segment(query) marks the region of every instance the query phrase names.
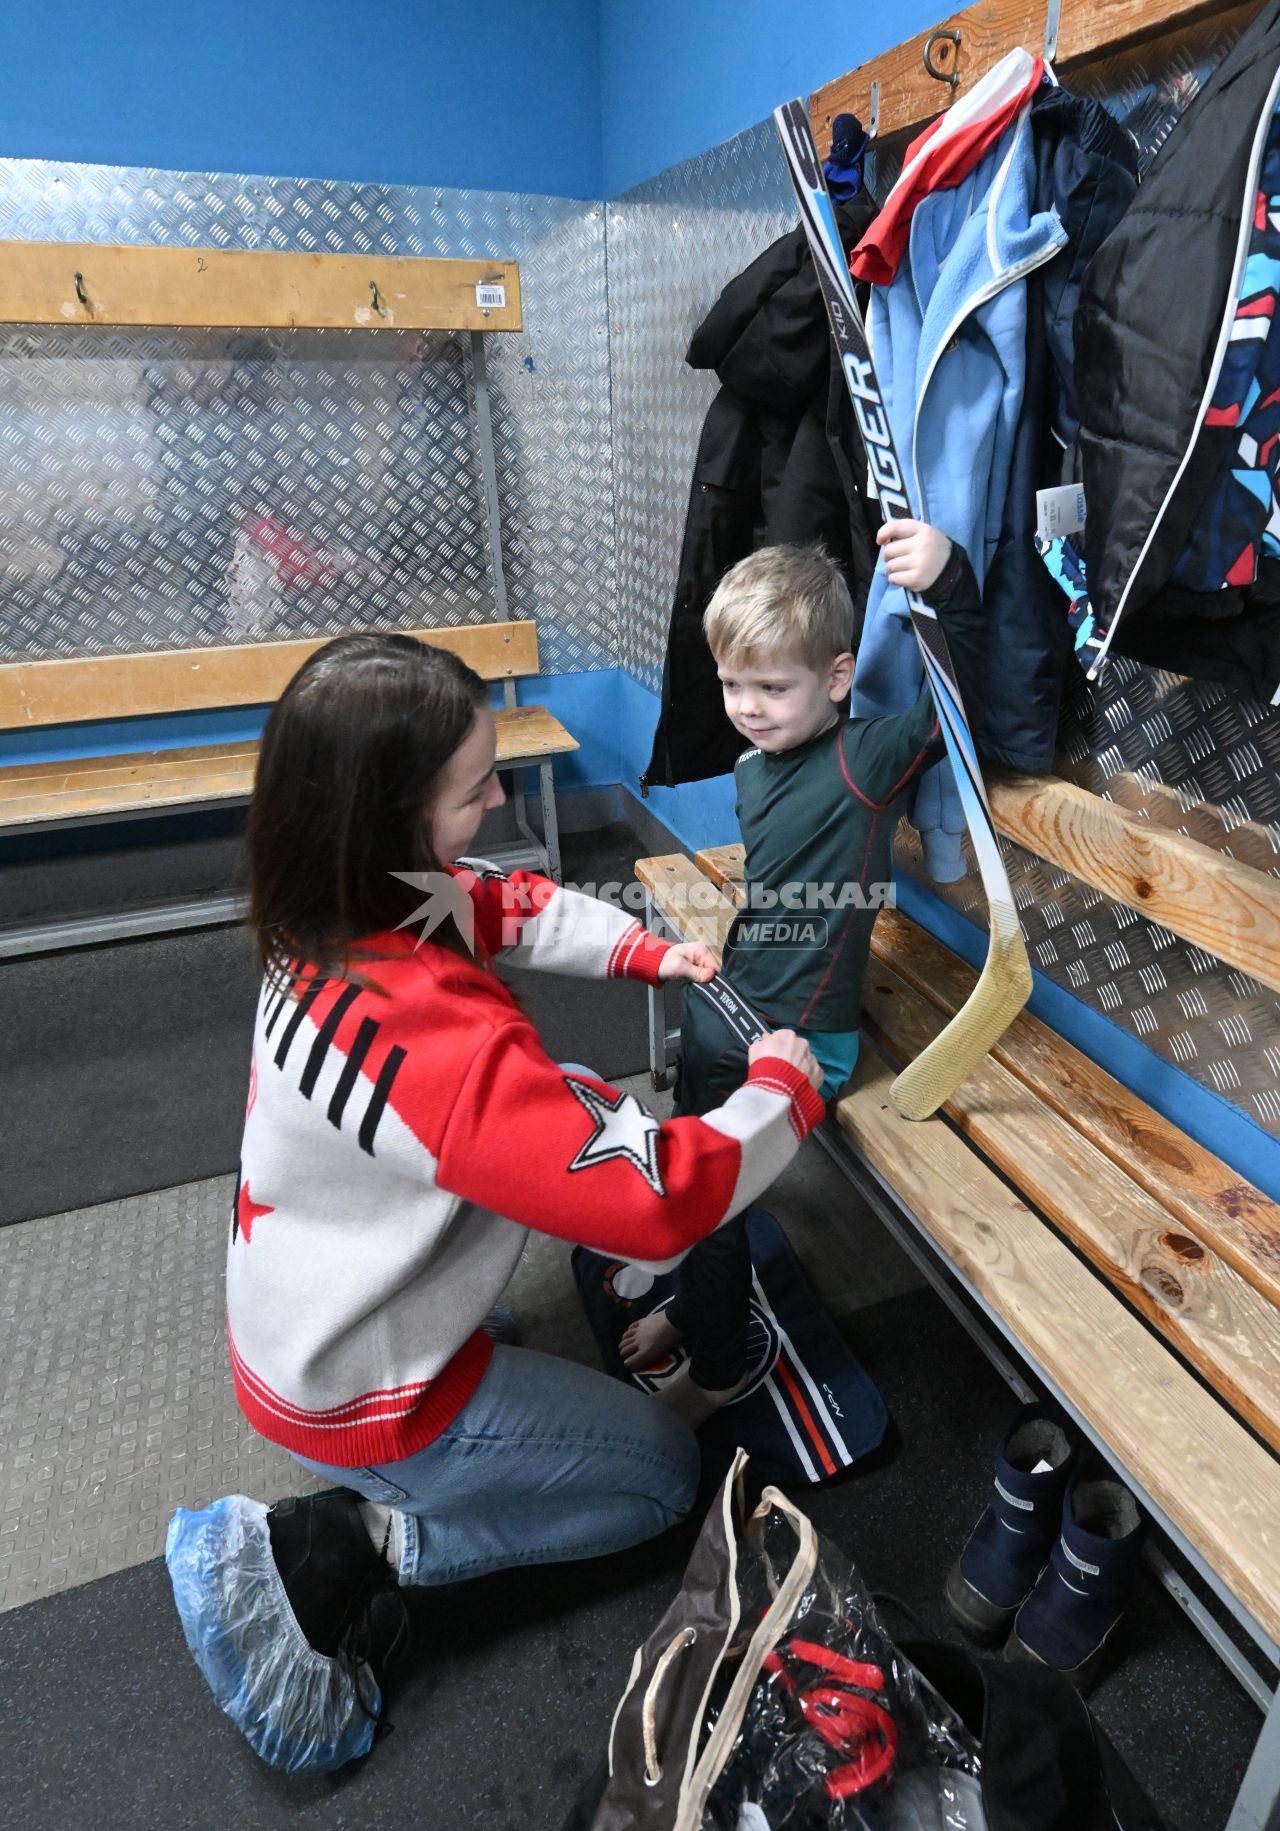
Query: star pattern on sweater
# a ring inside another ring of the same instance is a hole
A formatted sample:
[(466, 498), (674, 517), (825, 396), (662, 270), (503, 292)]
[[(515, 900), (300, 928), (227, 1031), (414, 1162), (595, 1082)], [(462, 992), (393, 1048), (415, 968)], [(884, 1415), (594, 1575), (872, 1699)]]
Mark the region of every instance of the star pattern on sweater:
[(248, 1245), (251, 1240), (253, 1225), (262, 1216), (274, 1211), (273, 1206), (256, 1203), (252, 1200), (247, 1180), (240, 1189), (236, 1205), (236, 1216), (239, 1229)]
[(666, 1191), (658, 1163), (657, 1146), (660, 1122), (630, 1094), (620, 1093), (613, 1099), (604, 1088), (565, 1077), (566, 1083), (594, 1121), (594, 1129), (568, 1166), (570, 1172), (618, 1159), (627, 1161), (636, 1169), (657, 1195), (665, 1197)]

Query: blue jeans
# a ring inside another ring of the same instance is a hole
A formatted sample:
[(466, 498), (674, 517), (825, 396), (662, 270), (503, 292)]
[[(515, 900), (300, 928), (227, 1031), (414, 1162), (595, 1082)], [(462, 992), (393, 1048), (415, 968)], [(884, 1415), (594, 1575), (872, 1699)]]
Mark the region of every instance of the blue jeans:
[(700, 1456), (693, 1432), (663, 1407), (630, 1386), (580, 1365), (529, 1350), (499, 1345), (475, 1395), (441, 1436), (410, 1458), (375, 1467), (346, 1469), (297, 1458), (317, 1474), (399, 1511), (404, 1529), (399, 1581), (414, 1585), (441, 1585), (517, 1565), (569, 1561), (620, 1550), (655, 1535), (687, 1514), (694, 1502)]

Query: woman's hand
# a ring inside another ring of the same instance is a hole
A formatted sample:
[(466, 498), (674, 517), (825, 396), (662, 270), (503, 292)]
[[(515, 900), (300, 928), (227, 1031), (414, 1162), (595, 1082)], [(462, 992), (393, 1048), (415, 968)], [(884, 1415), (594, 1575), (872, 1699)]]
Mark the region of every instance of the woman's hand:
[(887, 521), (879, 530), (876, 539), (884, 554), (886, 576), (891, 584), (918, 593), (925, 593), (942, 572), (950, 556), (952, 544), (948, 537), (929, 524), (911, 519)]
[(718, 969), (714, 954), (705, 943), (695, 941), (674, 945), (666, 952), (658, 966), (659, 981), (684, 980), (705, 983), (714, 977)]
[(757, 1060), (768, 1058), (781, 1059), (800, 1069), (816, 1090), (820, 1088), (824, 1077), (823, 1072), (807, 1041), (793, 1030), (781, 1029), (760, 1038), (749, 1046), (748, 1053), (749, 1066)]

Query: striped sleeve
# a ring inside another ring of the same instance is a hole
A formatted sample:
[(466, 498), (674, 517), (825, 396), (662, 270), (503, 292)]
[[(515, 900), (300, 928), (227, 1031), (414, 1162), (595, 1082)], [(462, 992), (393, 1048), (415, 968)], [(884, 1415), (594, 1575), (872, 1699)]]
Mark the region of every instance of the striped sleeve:
[(761, 1194), (784, 1168), (807, 1133), (824, 1116), (823, 1102), (797, 1068), (775, 1057), (753, 1063), (746, 1081), (721, 1107), (701, 1118), (685, 1116), (661, 1122), (630, 1094), (584, 1074), (564, 1071), (547, 1057), (531, 1025), (519, 1018), (494, 1030), (472, 1060), (451, 1107), (438, 1146), (437, 1181), (442, 1188), (525, 1226), (657, 1269), (668, 1269), (693, 1245)]
[(539, 874), (519, 870), (506, 874), (456, 871), (475, 904), (477, 927), (492, 958), (505, 955), (512, 965), (588, 978), (625, 978), (658, 984), (658, 967), (670, 944), (651, 936), (634, 916), (602, 900), (558, 884)]

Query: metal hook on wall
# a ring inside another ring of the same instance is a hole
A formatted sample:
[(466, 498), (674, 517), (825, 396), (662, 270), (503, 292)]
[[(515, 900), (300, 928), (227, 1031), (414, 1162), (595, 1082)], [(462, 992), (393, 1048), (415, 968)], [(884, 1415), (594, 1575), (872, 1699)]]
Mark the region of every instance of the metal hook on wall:
[(376, 313), (381, 316), (385, 315), (385, 309), (382, 304), (378, 286), (376, 281), (369, 281), (373, 307)]
[(874, 142), (878, 134), (880, 107), (880, 80), (873, 80), (871, 86), (869, 112), (867, 127), (868, 142)]
[[(961, 30), (941, 27), (932, 31), (926, 39), (923, 55), (924, 66), (928, 76), (945, 83), (954, 90), (959, 81), (958, 69), (955, 65), (962, 39)], [(950, 70), (939, 69), (933, 60), (934, 47), (941, 41), (950, 41), (955, 47), (955, 60)]]
[(74, 277), (75, 295), (80, 304), (88, 310), (92, 310), (91, 303), (86, 293), (81, 272), (75, 272)]
[(1060, 0), (1048, 0), (1043, 49), (1043, 58), (1046, 64), (1050, 64), (1056, 54), (1060, 23)]

